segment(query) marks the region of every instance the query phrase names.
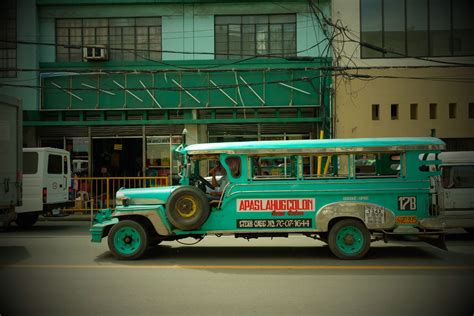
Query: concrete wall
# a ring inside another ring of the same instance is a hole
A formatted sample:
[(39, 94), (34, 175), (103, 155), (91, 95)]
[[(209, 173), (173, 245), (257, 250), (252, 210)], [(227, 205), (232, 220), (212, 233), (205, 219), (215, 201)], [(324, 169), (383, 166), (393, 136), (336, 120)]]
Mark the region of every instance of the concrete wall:
[[(366, 80), (356, 79), (350, 80), (339, 78), (335, 84), (337, 86), (335, 104), (335, 126), (337, 138), (400, 136), (430, 136), (432, 129), (436, 129), (436, 137), (447, 138), (467, 138), (474, 137), (474, 119), (468, 119), (468, 111), (469, 103), (474, 103), (474, 93), (472, 87), (472, 81), (463, 81), (463, 79), (472, 78), (472, 72), (468, 69), (454, 69), (434, 68), (436, 69), (392, 70), (380, 70), (364, 71), (364, 73), (373, 76), (417, 77), (421, 78), (446, 77), (457, 78), (457, 82), (445, 80), (436, 81), (421, 79), (401, 79), (383, 78), (372, 80)], [(429, 103), (437, 103), (437, 119), (429, 119)], [(392, 120), (390, 110), (391, 104), (398, 104), (399, 109), (398, 120)], [(410, 104), (418, 104), (418, 114), (416, 120), (410, 120)], [(379, 120), (372, 120), (372, 104), (379, 104), (380, 111)], [(456, 103), (456, 119), (449, 118), (449, 103)]]
[[(432, 128), (436, 130), (436, 136), (443, 138), (474, 138), (474, 119), (468, 119), (468, 111), (469, 103), (474, 103), (474, 89), (472, 89), (472, 71), (467, 68), (448, 68), (438, 63), (423, 61), (411, 58), (386, 58), (360, 59), (360, 47), (357, 43), (345, 42), (340, 61), (341, 66), (375, 67), (436, 66), (435, 68), (379, 69), (362, 69), (348, 73), (352, 74), (365, 75), (369, 78), (349, 80), (339, 75), (334, 82), (335, 91), (333, 104), (335, 111), (334, 119), (335, 133), (336, 138), (399, 136), (430, 136)], [(332, 16), (334, 21), (340, 19), (343, 25), (347, 27), (355, 39), (360, 38), (360, 30), (359, 1), (333, 0), (332, 7)], [(474, 63), (474, 57), (454, 58), (437, 58), (443, 61), (468, 62)], [(411, 103), (418, 104), (418, 120), (410, 120), (410, 107)], [(398, 104), (399, 110), (399, 120), (392, 120), (390, 112), (391, 104)], [(437, 103), (437, 119), (429, 119), (429, 103)], [(379, 104), (380, 110), (380, 120), (372, 120), (372, 104)], [(457, 113), (454, 119), (448, 118), (449, 103), (456, 103)]]
[[(356, 42), (345, 41), (343, 49), (344, 53), (341, 57), (340, 64), (343, 66), (352, 66), (356, 65), (361, 67), (368, 66), (410, 66), (433, 65), (440, 65), (437, 63), (410, 58), (382, 58), (360, 59), (360, 47), (357, 42), (360, 38), (360, 0), (355, 0), (351, 1), (345, 0), (332, 0), (332, 20), (335, 21), (340, 20), (347, 29), (350, 34), (351, 38), (356, 40)], [(474, 62), (474, 56), (468, 57), (455, 57), (456, 61), (461, 62)], [(437, 60), (446, 61), (450, 61), (454, 58), (436, 58)], [(341, 43), (340, 42), (338, 48), (342, 48)], [(342, 39), (340, 36), (338, 39)]]

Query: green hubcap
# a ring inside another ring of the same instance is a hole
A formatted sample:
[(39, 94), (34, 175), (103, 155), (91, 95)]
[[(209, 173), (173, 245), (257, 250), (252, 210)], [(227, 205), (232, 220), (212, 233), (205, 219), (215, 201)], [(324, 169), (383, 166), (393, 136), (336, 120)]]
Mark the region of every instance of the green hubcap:
[(364, 238), (362, 232), (357, 227), (351, 226), (346, 226), (341, 229), (337, 232), (336, 239), (336, 244), (339, 250), (347, 254), (353, 254), (357, 253), (362, 249), (364, 242)]
[(123, 227), (117, 231), (114, 237), (114, 244), (117, 251), (123, 254), (128, 255), (132, 254), (137, 251), (140, 246), (142, 241), (139, 233), (136, 229), (129, 227)]

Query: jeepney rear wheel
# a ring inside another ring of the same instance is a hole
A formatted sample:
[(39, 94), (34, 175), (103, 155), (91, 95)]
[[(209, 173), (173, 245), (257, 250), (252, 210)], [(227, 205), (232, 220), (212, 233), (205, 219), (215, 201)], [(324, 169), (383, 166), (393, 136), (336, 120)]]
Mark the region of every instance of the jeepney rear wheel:
[(141, 223), (133, 220), (123, 220), (114, 225), (111, 229), (108, 238), (108, 245), (110, 250), (116, 258), (123, 260), (134, 260), (139, 258), (143, 255), (147, 248), (149, 243), (148, 233)]
[(363, 223), (354, 219), (342, 219), (335, 224), (330, 230), (329, 234), (328, 243), (331, 252), (337, 257), (344, 260), (359, 259), (363, 258), (369, 250), (371, 240), (369, 231)]
[(20, 228), (31, 228), (37, 221), (39, 216), (38, 212), (28, 212), (26, 213), (19, 213), (17, 214), (16, 223)]
[(184, 186), (174, 190), (166, 204), (166, 213), (168, 219), (173, 226), (179, 229), (187, 231), (190, 230), (194, 230), (202, 226), (209, 216), (210, 210), (209, 202), (205, 194), (197, 188), (193, 186)]

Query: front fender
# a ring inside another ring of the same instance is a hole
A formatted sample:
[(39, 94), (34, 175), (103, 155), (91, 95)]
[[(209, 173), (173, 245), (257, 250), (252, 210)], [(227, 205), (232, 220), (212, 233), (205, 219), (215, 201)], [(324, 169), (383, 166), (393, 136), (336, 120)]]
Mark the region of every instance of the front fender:
[(171, 227), (166, 219), (165, 210), (163, 205), (156, 205), (152, 207), (148, 206), (132, 207), (127, 207), (117, 208), (113, 214), (112, 212), (112, 217), (119, 219), (120, 217), (135, 216), (142, 216), (147, 218), (151, 223), (158, 234), (162, 236), (167, 236), (171, 235)]
[(330, 221), (335, 218), (346, 217), (350, 217), (359, 219), (364, 222), (368, 229), (393, 229), (396, 225), (396, 221), (395, 214), (390, 210), (379, 205), (371, 203), (361, 202), (338, 202), (334, 203), (328, 204), (319, 209), (316, 216), (316, 230), (324, 232), (328, 231)]

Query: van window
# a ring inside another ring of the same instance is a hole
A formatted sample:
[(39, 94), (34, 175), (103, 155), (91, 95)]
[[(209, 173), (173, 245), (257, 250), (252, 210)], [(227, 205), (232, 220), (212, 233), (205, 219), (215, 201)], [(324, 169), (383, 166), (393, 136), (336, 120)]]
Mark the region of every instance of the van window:
[(24, 152), (23, 155), (23, 174), (36, 174), (38, 170), (38, 153), (34, 152)]
[(474, 188), (474, 166), (442, 166), (442, 184), (444, 188)]
[(64, 174), (68, 174), (68, 163), (67, 156), (63, 156), (63, 172)]
[(63, 166), (63, 160), (61, 155), (50, 154), (48, 157), (48, 174), (62, 174)]

